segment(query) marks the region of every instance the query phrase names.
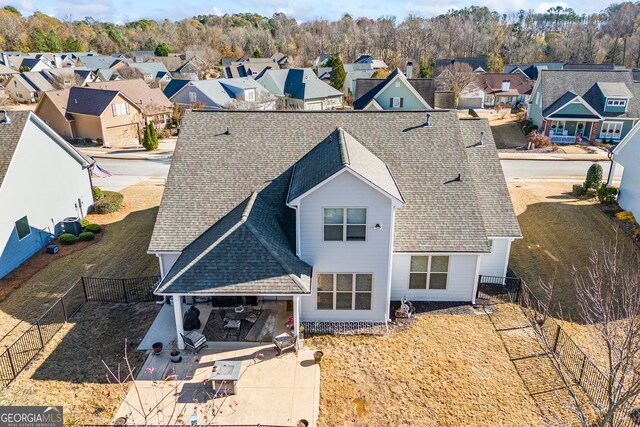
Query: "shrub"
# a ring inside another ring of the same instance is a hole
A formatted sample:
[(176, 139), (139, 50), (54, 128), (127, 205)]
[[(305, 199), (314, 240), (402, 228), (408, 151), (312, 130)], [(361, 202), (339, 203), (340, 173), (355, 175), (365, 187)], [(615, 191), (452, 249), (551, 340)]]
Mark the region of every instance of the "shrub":
[(538, 130), (538, 126), (534, 124), (529, 124), (524, 127), (524, 131), (525, 135), (527, 135), (531, 133), (532, 131), (536, 131)]
[(586, 189), (597, 189), (601, 186), (603, 171), (602, 166), (596, 163), (592, 164), (588, 170), (586, 178), (584, 185)]
[(104, 142), (102, 138), (97, 138), (96, 141), (97, 144), (102, 145), (104, 144)]
[(62, 233), (58, 238), (60, 244), (65, 245), (71, 245), (76, 243), (78, 239), (77, 238), (74, 234), (68, 233)]
[(88, 224), (85, 228), (85, 231), (90, 232), (94, 234), (97, 234), (101, 232), (101, 226), (102, 225), (90, 223), (92, 224)]
[(603, 204), (612, 204), (616, 202), (616, 197), (619, 191), (617, 187), (607, 187), (606, 185), (602, 185), (597, 189), (596, 194), (599, 202)]
[(90, 223), (89, 221), (85, 219), (81, 219), (80, 224), (81, 222), (81, 226), (84, 230)]
[(628, 211), (621, 211), (623, 212), (619, 212), (615, 215), (617, 219), (628, 222), (633, 223), (635, 223), (635, 218), (632, 212)]
[(158, 138), (156, 133), (155, 128), (152, 122), (148, 123), (145, 127), (143, 139), (143, 147), (148, 151), (154, 150), (158, 148)]
[(123, 203), (123, 196), (121, 193), (108, 191), (104, 191), (104, 198), (103, 198), (94, 203), (94, 208), (97, 214), (105, 214), (115, 212), (121, 208)]
[(95, 234), (89, 231), (81, 232), (78, 238), (79, 241), (93, 241), (95, 238)]
[(531, 133), (527, 135), (527, 141), (530, 142), (537, 148), (549, 147), (551, 144), (549, 137), (548, 137), (544, 135), (535, 133), (536, 132), (531, 132)]
[(577, 196), (581, 196), (585, 194), (586, 193), (585, 189), (582, 185), (574, 184), (573, 187), (573, 194)]
[(170, 137), (171, 135), (170, 130), (168, 129), (160, 129), (158, 133), (158, 138), (161, 139), (165, 139)]
[(102, 190), (98, 187), (94, 186), (93, 188), (93, 192), (94, 200), (97, 201), (103, 198), (104, 198), (104, 194)]

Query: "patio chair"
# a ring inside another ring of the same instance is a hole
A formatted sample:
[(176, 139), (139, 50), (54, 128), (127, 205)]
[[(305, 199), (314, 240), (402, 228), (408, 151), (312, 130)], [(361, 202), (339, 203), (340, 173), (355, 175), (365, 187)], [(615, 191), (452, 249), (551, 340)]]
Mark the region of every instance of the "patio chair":
[(290, 349), (295, 349), (297, 342), (296, 336), (289, 333), (284, 333), (274, 337), (273, 342), (275, 346), (278, 356), (282, 355), (283, 352)]
[(196, 355), (202, 348), (207, 347), (206, 341), (206, 337), (198, 331), (191, 331), (185, 335), (183, 334), (179, 334), (182, 336), (186, 349), (193, 352)]

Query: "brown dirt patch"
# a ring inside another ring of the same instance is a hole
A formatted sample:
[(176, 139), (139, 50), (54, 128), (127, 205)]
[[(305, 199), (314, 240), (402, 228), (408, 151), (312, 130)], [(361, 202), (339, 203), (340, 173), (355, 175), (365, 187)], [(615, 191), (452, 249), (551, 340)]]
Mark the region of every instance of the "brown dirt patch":
[[(112, 367), (122, 362), (125, 337), (128, 341), (129, 359), (133, 367), (141, 367), (144, 361), (145, 354), (134, 350), (159, 311), (159, 306), (153, 303), (121, 304), (89, 302), (85, 305), (61, 330), (45, 348), (9, 387), (0, 390), (0, 405), (59, 405), (64, 407), (65, 425), (97, 424), (102, 425), (110, 424), (124, 397), (119, 385), (107, 383), (106, 370), (102, 363), (103, 359)], [(125, 385), (126, 392), (131, 383)]]
[(105, 225), (104, 237), (79, 251), (52, 261), (11, 292), (0, 304), (0, 337), (0, 347), (9, 345), (54, 302), (82, 276), (115, 277), (131, 277), (148, 276), (158, 274), (157, 258), (146, 253), (164, 186), (147, 183), (141, 183), (122, 190), (127, 204), (120, 212), (107, 215), (89, 215), (87, 220)]
[(325, 336), (311, 338), (311, 346), (324, 350), (325, 356), (321, 369), (321, 394), (319, 426), (419, 426), (480, 426), (545, 425), (537, 413), (537, 407), (528, 394), (491, 323), (486, 315), (418, 315), (415, 324), (402, 331), (384, 336)]

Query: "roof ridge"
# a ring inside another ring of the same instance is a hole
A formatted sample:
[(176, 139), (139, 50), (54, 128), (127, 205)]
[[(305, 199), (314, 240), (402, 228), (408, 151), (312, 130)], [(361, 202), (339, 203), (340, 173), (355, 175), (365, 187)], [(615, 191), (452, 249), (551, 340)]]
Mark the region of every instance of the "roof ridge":
[(345, 135), (345, 131), (341, 126), (336, 128), (338, 139), (338, 144), (340, 149), (341, 159), (343, 165), (350, 165), (350, 159), (347, 145)]

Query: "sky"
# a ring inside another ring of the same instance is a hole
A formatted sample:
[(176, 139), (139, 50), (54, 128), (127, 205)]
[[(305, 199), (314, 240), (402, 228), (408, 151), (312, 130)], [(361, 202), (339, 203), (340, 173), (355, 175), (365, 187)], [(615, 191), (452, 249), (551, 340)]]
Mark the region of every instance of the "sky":
[(346, 12), (355, 17), (364, 16), (372, 18), (392, 15), (401, 20), (410, 14), (414, 14), (429, 17), (444, 13), (451, 9), (458, 9), (473, 5), (484, 6), (501, 13), (515, 12), (521, 9), (542, 12), (554, 6), (572, 7), (578, 14), (597, 12), (608, 6), (600, 0), (553, 0), (537, 2), (532, 0), (451, 0), (446, 2), (434, 0), (244, 0), (219, 0), (213, 1), (195, 0), (24, 0), (0, 0), (0, 6), (12, 5), (21, 11), (26, 16), (38, 11), (61, 18), (69, 18), (77, 20), (90, 16), (97, 20), (121, 23), (142, 18), (179, 20), (197, 15), (249, 12), (270, 16), (277, 12), (281, 12), (300, 21), (306, 21), (318, 18), (337, 19)]

